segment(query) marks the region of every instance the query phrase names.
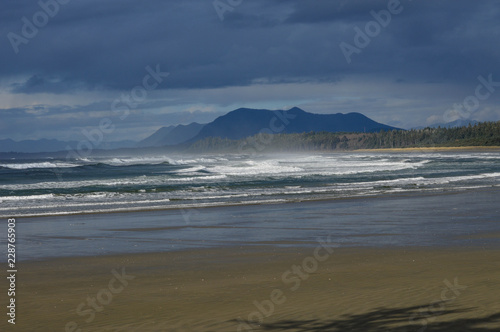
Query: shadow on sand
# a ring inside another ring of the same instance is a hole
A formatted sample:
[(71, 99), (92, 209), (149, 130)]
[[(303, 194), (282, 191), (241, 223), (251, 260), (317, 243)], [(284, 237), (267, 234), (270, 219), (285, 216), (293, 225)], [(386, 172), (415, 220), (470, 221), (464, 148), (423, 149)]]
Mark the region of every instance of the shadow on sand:
[(458, 315), (469, 312), (474, 311), (474, 308), (462, 309), (455, 309), (441, 306), (437, 308), (441, 303), (435, 303), (432, 309), (429, 305), (423, 306), (415, 306), (396, 309), (380, 308), (367, 313), (348, 315), (344, 315), (334, 319), (320, 320), (285, 320), (272, 323), (257, 324), (254, 322), (247, 321), (247, 329), (243, 328), (241, 331), (249, 331), (248, 326), (252, 327), (252, 331), (286, 331), (303, 332), (329, 331), (338, 332), (342, 331), (365, 332), (383, 331), (386, 332), (433, 332), (437, 331), (454, 332), (487, 332), (500, 331), (500, 313), (474, 318), (460, 318), (452, 320), (447, 320), (446, 316), (451, 314)]

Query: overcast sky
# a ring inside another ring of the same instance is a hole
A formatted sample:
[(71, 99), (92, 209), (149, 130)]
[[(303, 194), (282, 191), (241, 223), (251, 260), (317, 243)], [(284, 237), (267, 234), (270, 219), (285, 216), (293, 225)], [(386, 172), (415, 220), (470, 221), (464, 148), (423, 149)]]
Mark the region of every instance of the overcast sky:
[(2, 0), (0, 6), (0, 138), (27, 139), (39, 138), (82, 139), (82, 130), (98, 128), (103, 118), (111, 121), (115, 129), (106, 133), (105, 140), (141, 139), (163, 126), (195, 121), (204, 123), (239, 107), (286, 109), (297, 106), (314, 113), (337, 113), (360, 112), (379, 122), (405, 128), (449, 121), (457, 119), (500, 120), (500, 44), (500, 6), (498, 1), (449, 0), (445, 1), (425, 0), (362, 0), (142, 0), (40, 0), (45, 6), (34, 0)]

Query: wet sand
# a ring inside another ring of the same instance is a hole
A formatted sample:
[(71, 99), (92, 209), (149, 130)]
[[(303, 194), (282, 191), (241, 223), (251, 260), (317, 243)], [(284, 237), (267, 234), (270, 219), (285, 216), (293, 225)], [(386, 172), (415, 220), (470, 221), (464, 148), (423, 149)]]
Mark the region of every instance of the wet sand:
[(418, 246), (445, 247), (480, 246), (500, 248), (500, 238), (493, 234), (499, 234), (500, 226), (498, 216), (500, 212), (499, 206), (500, 188), (495, 187), (457, 192), (399, 193), (367, 197), (231, 207), (216, 207), (187, 210), (177, 210), (30, 218), (18, 218), (18, 262), (59, 257), (95, 256), (194, 250), (222, 247), (270, 245), (284, 247), (313, 247), (318, 237), (329, 236), (343, 247), (385, 247), (389, 246), (406, 247)]
[[(424, 331), (474, 331), (498, 331), (500, 327), (500, 304), (498, 300), (500, 285), (500, 250), (473, 247), (465, 248), (333, 248), (327, 244), (304, 248), (278, 248), (271, 246), (239, 247), (175, 252), (68, 258), (24, 262), (18, 266), (16, 326), (7, 325), (5, 317), (0, 323), (0, 331), (297, 331)], [(2, 308), (6, 302), (2, 296)]]

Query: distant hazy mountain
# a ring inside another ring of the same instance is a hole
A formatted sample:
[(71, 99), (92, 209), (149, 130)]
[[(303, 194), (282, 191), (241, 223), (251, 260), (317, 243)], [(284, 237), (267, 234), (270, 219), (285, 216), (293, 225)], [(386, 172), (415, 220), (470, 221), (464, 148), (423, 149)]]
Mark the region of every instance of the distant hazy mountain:
[(194, 141), (208, 137), (217, 137), (233, 139), (240, 139), (257, 134), (262, 131), (269, 133), (299, 133), (315, 131), (338, 132), (375, 132), (383, 130), (399, 129), (376, 122), (359, 113), (338, 114), (318, 114), (308, 113), (299, 108), (295, 107), (287, 111), (274, 111), (262, 109), (254, 109), (240, 108), (216, 119), (202, 128), (199, 134), (189, 141)]
[[(113, 149), (135, 147), (148, 147), (171, 146), (187, 142), (192, 142), (209, 137), (216, 137), (234, 139), (242, 139), (262, 132), (269, 133), (301, 133), (314, 131), (339, 132), (377, 132), (383, 130), (399, 129), (376, 122), (359, 113), (338, 114), (318, 114), (308, 113), (296, 107), (286, 111), (274, 111), (262, 109), (255, 109), (241, 108), (228, 113), (205, 125), (194, 122), (188, 125), (182, 125), (163, 127), (147, 138), (137, 143), (132, 141), (110, 142), (104, 142), (95, 149)], [(72, 141), (68, 142), (46, 139), (16, 142), (10, 139), (0, 140), (0, 152), (53, 152), (66, 150), (68, 146), (74, 149), (78, 146), (79, 141)]]
[[(16, 141), (9, 139), (0, 140), (0, 152), (17, 152), (26, 153), (49, 152), (65, 151), (69, 145), (73, 149), (77, 148), (79, 141), (62, 141), (54, 139), (46, 139), (32, 140)], [(117, 142), (103, 142), (96, 147), (99, 149), (113, 149), (131, 147), (135, 145), (136, 141), (121, 141)]]
[(181, 125), (165, 127), (161, 128), (152, 135), (141, 141), (136, 145), (139, 147), (149, 147), (169, 145), (175, 145), (189, 140), (196, 136), (205, 125), (194, 122), (188, 125)]
[(0, 141), (0, 152), (52, 152), (64, 150), (69, 143), (53, 139), (28, 140), (20, 141), (14, 141), (10, 139), (4, 139)]
[(143, 147), (154, 146), (162, 145), (161, 143), (175, 127), (175, 126), (172, 125), (167, 127), (163, 127), (159, 129), (154, 133), (150, 136), (137, 143), (138, 148), (139, 147)]
[(428, 127), (433, 128), (439, 128), (437, 127), (446, 128), (450, 128), (461, 127), (465, 126), (478, 124), (479, 122), (474, 120), (458, 119), (456, 120), (451, 122), (445, 123), (439, 123), (427, 126), (422, 126), (411, 128), (414, 129), (423, 129)]
[(135, 147), (137, 143), (137, 141), (131, 140), (125, 140), (121, 141), (107, 142), (102, 142), (98, 147), (97, 145), (96, 149), (103, 149), (107, 150), (114, 149), (128, 148)]

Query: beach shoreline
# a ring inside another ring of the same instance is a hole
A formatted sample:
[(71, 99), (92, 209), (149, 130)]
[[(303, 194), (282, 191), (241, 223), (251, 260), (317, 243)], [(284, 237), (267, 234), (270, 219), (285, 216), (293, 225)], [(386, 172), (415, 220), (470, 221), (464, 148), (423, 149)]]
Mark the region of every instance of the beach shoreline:
[(392, 198), (416, 196), (428, 196), (451, 195), (465, 192), (492, 191), (498, 190), (499, 185), (493, 185), (479, 187), (456, 189), (437, 190), (431, 189), (427, 191), (417, 191), (378, 193), (353, 196), (329, 197), (307, 198), (296, 200), (287, 200), (283, 199), (272, 201), (265, 200), (261, 201), (246, 201), (233, 203), (229, 202), (220, 202), (201, 204), (185, 204), (173, 206), (146, 207), (144, 208), (130, 208), (116, 209), (108, 211), (105, 210), (82, 212), (83, 211), (40, 214), (10, 215), (0, 215), (0, 218), (46, 218), (72, 216), (99, 215), (108, 215), (134, 213), (141, 213), (169, 211), (197, 210), (218, 208), (256, 206), (273, 205), (284, 205), (297, 203), (318, 202), (330, 202), (352, 200), (374, 199), (383, 198)]
[(76, 215), (48, 217), (16, 218), (18, 227), (19, 257), (20, 262), (64, 256), (89, 256), (170, 251), (180, 251), (204, 248), (265, 245), (270, 244), (276, 247), (311, 247), (319, 236), (329, 234), (345, 247), (365, 246), (370, 247), (439, 246), (500, 246), (498, 237), (483, 235), (496, 233), (499, 187), (463, 191), (403, 193), (398, 194), (329, 200), (320, 200), (291, 203), (231, 206), (170, 210)]
[[(336, 329), (340, 331), (418, 331), (425, 328), (431, 331), (466, 331), (481, 327), (486, 332), (500, 329), (500, 306), (496, 295), (500, 285), (500, 253), (498, 225), (498, 187), (485, 190), (389, 196), (373, 196), (369, 198), (253, 206), (240, 206), (200, 209), (187, 220), (177, 211), (162, 211), (41, 218), (20, 218), (17, 223), (19, 257), (37, 252), (39, 256), (18, 262), (16, 278), (16, 329), (24, 331), (102, 331), (125, 332), (182, 331), (319, 331)], [(7, 330), (6, 319), (0, 323), (0, 330)]]
[[(500, 306), (496, 295), (500, 285), (500, 240), (498, 210), (499, 187), (493, 182), (489, 188), (466, 182), (460, 189), (407, 191), (331, 199), (326, 198), (289, 203), (223, 206), (117, 213), (106, 213), (24, 218), (16, 217), (16, 253), (18, 257), (16, 279), (16, 329), (23, 331), (112, 331), (116, 332), (191, 331), (420, 331), (468, 331), (481, 328), (482, 332), (497, 331), (500, 327)], [(5, 319), (0, 324), (0, 330), (7, 330)]]

